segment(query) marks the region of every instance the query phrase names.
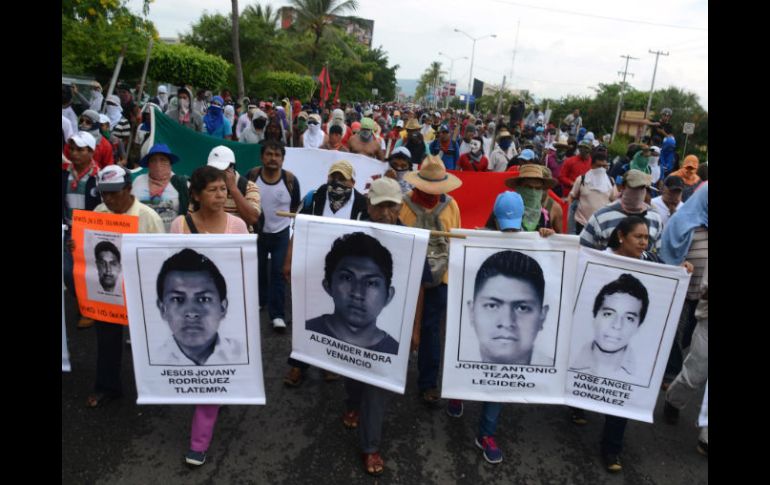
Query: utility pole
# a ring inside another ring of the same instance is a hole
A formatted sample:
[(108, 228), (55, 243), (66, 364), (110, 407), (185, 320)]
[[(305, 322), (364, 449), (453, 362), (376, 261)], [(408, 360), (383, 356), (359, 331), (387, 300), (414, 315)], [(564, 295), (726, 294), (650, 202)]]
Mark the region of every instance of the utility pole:
[(649, 115), (654, 88), (656, 74), (659, 57), (661, 55), (665, 56), (669, 56), (668, 52), (664, 53), (661, 51), (655, 51), (649, 50), (649, 53), (656, 54), (656, 58), (653, 76), (648, 101), (645, 112), (644, 118), (647, 119)]
[(500, 115), (502, 104), (503, 98), (503, 94), (505, 87), (506, 77), (504, 74), (498, 97), (498, 101), (496, 111), (495, 118), (498, 118)]
[[(617, 130), (622, 106), (626, 82), (626, 76), (629, 75), (633, 76), (633, 73), (628, 73), (628, 65), (630, 60), (639, 60), (636, 58), (627, 55), (619, 57), (626, 59), (625, 69), (622, 73), (623, 77), (618, 105), (611, 140), (611, 142), (615, 140)], [(618, 74), (622, 74), (619, 71)]]

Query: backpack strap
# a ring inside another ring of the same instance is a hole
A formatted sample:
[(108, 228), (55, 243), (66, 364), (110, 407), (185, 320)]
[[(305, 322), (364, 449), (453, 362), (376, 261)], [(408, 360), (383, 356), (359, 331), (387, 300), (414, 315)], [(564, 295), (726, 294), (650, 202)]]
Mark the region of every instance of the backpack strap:
[(237, 186), (239, 190), (244, 197), (246, 196), (247, 188), (249, 180), (244, 177), (240, 176), (242, 177), (239, 177), (237, 182)]
[(190, 213), (186, 213), (184, 217), (184, 221), (186, 222), (191, 234), (197, 234), (200, 232), (199, 231), (195, 225), (192, 218)]

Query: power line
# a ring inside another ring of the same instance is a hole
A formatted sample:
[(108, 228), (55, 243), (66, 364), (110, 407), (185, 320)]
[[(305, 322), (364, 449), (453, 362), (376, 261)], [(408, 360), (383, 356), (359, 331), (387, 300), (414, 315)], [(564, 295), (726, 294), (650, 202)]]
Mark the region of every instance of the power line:
[(546, 11), (592, 18), (647, 25), (688, 30), (693, 30), (708, 31), (708, 28), (675, 25), (628, 19), (590, 14), (585, 13), (547, 7), (535, 6), (507, 0), (488, 0), (492, 2), (499, 3), (526, 8)]

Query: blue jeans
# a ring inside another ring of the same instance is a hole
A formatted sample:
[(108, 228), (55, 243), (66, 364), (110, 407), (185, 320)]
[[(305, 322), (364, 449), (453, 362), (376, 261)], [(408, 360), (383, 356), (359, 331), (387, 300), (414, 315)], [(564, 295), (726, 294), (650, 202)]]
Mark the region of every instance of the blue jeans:
[(495, 434), (499, 415), (502, 409), (503, 403), (497, 402), (484, 402), (479, 422), (479, 437), (488, 436), (494, 436)]
[[(282, 270), (289, 243), (289, 227), (284, 230), (273, 234), (264, 233), (258, 237), (258, 265), (259, 287), (259, 301), (260, 307), (268, 305), (269, 319), (284, 318), (285, 312), (285, 283)], [(270, 263), (268, 268), (268, 253), (270, 257)], [(269, 285), (268, 282), (268, 270), (269, 272)]]
[(441, 350), (440, 333), (440, 324), (446, 313), (447, 305), (447, 285), (443, 283), (434, 288), (426, 289), (424, 295), (424, 303), (420, 334), (420, 341), (418, 351), (418, 387), (421, 392), (438, 387), (438, 376), (440, 365)]
[(628, 419), (609, 415), (605, 415), (605, 421), (601, 443), (601, 452), (604, 454), (620, 454), (622, 450), (622, 444), (625, 430)]

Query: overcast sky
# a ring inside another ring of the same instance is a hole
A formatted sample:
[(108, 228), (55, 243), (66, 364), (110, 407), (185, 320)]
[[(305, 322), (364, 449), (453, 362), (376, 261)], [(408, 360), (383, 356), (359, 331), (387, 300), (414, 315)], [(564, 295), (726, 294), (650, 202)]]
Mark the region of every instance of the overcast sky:
[[(357, 16), (374, 20), (373, 47), (382, 46), (389, 56), (390, 63), (400, 65), (396, 77), (400, 79), (417, 79), (433, 60), (440, 61), (448, 73), (451, 61), (438, 52), (457, 58), (471, 55), (472, 41), (463, 34), (454, 32), (455, 27), (474, 37), (496, 34), (497, 38), (485, 38), (476, 42), (473, 76), (487, 83), (499, 84), (506, 74), (508, 87), (512, 70), (515, 88), (528, 89), (539, 99), (545, 97), (557, 98), (567, 95), (591, 95), (591, 86), (619, 81), (626, 61), (620, 55), (629, 55), (639, 59), (630, 61), (628, 82), (638, 90), (649, 91), (656, 57), (648, 50), (661, 50), (669, 53), (669, 57), (660, 56), (655, 82), (655, 88), (676, 86), (696, 93), (704, 107), (708, 109), (708, 8), (706, 0), (645, 0), (640, 2), (623, 0), (585, 0), (578, 2), (551, 0), (360, 0)], [(156, 0), (151, 4), (149, 16), (162, 37), (173, 37), (187, 32), (204, 11), (228, 14), (232, 4), (227, 0)], [(454, 63), (452, 76), (463, 91), (467, 88), (471, 60), (458, 59)], [(255, 3), (270, 4), (276, 9), (289, 3), (281, 0), (240, 1), (240, 9)], [(129, 0), (129, 8), (141, 13), (142, 0)], [(520, 25), (514, 66), (513, 58), (518, 20)]]

